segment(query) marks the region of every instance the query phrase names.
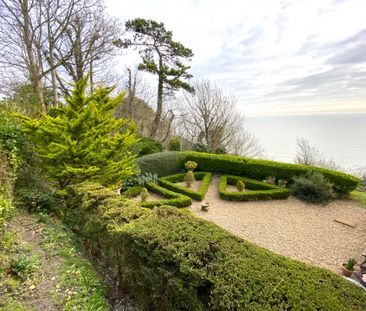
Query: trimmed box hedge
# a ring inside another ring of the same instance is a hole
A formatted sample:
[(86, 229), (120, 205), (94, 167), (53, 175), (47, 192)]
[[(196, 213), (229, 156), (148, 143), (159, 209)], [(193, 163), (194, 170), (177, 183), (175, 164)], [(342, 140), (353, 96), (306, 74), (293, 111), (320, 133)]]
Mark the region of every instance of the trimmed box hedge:
[(310, 171), (319, 172), (323, 174), (334, 186), (334, 190), (337, 192), (347, 194), (355, 189), (360, 181), (357, 177), (337, 171), (316, 167), (297, 164), (292, 164), (266, 160), (260, 160), (229, 155), (222, 155), (194, 152), (189, 152), (183, 152), (186, 161), (190, 160), (198, 163), (198, 168), (203, 171), (207, 171), (211, 172), (238, 175), (261, 180), (269, 176), (275, 176), (277, 180), (280, 179), (284, 179), (291, 182), (293, 177), (303, 175)]
[(98, 185), (82, 184), (73, 188), (68, 201), (70, 217), (91, 253), (97, 258), (96, 262), (103, 263), (112, 271), (119, 271), (115, 275), (122, 289), (134, 298), (140, 310), (361, 310), (366, 310), (366, 296), (364, 291), (333, 272), (286, 258), (236, 237), (212, 223), (193, 216), (183, 214), (176, 208), (163, 206), (151, 210), (139, 207), (136, 202), (129, 201), (115, 193)]
[(192, 203), (191, 198), (185, 195), (174, 192), (164, 188), (152, 182), (151, 182), (146, 185), (147, 189), (152, 192), (160, 195), (167, 198), (167, 199), (153, 201), (140, 203), (141, 207), (152, 208), (158, 206), (165, 205), (169, 205), (181, 208), (189, 206)]
[(201, 180), (201, 184), (198, 191), (176, 184), (176, 182), (180, 182), (184, 181), (185, 174), (179, 174), (163, 177), (159, 179), (159, 182), (163, 187), (175, 192), (183, 194), (195, 200), (202, 201), (207, 191), (212, 177), (212, 173), (208, 172), (194, 172), (195, 180)]
[[(254, 180), (245, 178), (238, 176), (227, 175), (223, 175), (220, 180), (219, 189), (219, 194), (221, 199), (235, 201), (252, 201), (259, 200), (282, 199), (286, 199), (290, 196), (290, 191), (286, 188), (279, 187), (261, 182)], [(247, 189), (253, 190), (254, 191), (232, 192), (227, 191), (227, 185), (235, 185), (239, 179), (243, 181)]]

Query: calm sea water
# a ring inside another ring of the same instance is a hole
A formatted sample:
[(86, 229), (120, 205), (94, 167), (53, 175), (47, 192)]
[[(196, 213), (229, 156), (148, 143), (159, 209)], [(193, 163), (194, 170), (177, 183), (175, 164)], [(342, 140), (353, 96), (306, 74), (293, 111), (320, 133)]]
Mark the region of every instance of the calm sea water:
[(247, 118), (245, 121), (245, 127), (251, 130), (260, 141), (265, 150), (266, 157), (276, 160), (288, 162), (293, 162), (296, 154), (296, 137), (302, 137), (308, 140), (312, 146), (316, 147), (326, 158), (331, 158), (350, 168), (355, 167), (366, 167), (366, 114), (345, 114), (341, 115), (317, 115), (295, 116), (257, 117)]

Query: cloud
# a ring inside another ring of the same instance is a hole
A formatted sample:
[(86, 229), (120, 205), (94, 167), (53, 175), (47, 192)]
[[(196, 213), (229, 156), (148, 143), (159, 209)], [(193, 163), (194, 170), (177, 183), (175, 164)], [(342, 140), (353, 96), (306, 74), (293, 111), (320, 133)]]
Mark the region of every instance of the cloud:
[(326, 0), (291, 1), (282, 0), (270, 1), (261, 0), (251, 1), (230, 0), (226, 1), (203, 0), (199, 1), (138, 0), (122, 3), (116, 0), (110, 0), (105, 2), (111, 13), (123, 19), (138, 17), (149, 18), (164, 22), (167, 29), (172, 30), (174, 38), (193, 50), (195, 55), (191, 64), (194, 77), (214, 79), (220, 87), (237, 96), (240, 108), (249, 114), (274, 114), (309, 113), (311, 108), (318, 112), (366, 112), (366, 20), (364, 16), (366, 2), (362, 0), (336, 1)]

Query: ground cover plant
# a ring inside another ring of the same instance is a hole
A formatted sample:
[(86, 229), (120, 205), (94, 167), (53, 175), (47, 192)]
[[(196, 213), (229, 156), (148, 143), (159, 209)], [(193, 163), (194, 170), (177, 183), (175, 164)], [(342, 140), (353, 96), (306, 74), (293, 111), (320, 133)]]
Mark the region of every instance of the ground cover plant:
[(174, 192), (181, 193), (195, 200), (202, 201), (207, 191), (212, 177), (212, 173), (206, 172), (195, 172), (194, 175), (195, 179), (201, 181), (200, 187), (197, 191), (177, 184), (175, 183), (184, 181), (185, 174), (177, 174), (159, 178), (159, 184), (164, 187)]
[[(227, 175), (223, 175), (220, 180), (219, 189), (219, 194), (221, 199), (235, 201), (250, 201), (259, 200), (282, 199), (287, 199), (291, 193), (288, 189), (268, 184), (254, 180), (245, 178), (239, 176)], [(231, 185), (236, 186), (239, 180), (240, 181), (244, 182), (246, 189), (249, 189), (251, 191), (227, 191), (227, 185)]]
[(330, 271), (295, 261), (273, 253), (234, 236), (214, 224), (184, 213), (174, 207), (162, 206), (151, 210), (139, 207), (137, 202), (129, 201), (115, 193), (95, 184), (84, 184), (71, 189), (69, 201), (68, 216), (71, 224), (79, 229), (80, 236), (87, 240), (90, 248), (96, 248), (99, 260), (108, 261), (109, 266), (119, 272), (120, 283), (135, 298), (141, 310), (338, 310), (364, 310), (366, 306), (366, 298), (364, 291)]

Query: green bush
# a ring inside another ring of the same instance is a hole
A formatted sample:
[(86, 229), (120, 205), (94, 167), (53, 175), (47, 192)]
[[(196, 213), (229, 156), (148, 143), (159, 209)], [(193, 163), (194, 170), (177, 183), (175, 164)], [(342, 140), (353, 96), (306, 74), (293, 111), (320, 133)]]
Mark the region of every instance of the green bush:
[(170, 139), (169, 142), (168, 150), (171, 151), (180, 151), (181, 147), (181, 144), (179, 138), (174, 137)]
[[(287, 199), (291, 193), (288, 189), (279, 187), (261, 182), (237, 176), (225, 175), (221, 177), (219, 187), (219, 192), (220, 198), (225, 200), (238, 201), (268, 200), (273, 199)], [(235, 192), (230, 192), (226, 191), (228, 184), (236, 186), (238, 181), (242, 180), (244, 182), (247, 189), (251, 190), (253, 191)]]
[(163, 150), (162, 144), (158, 141), (151, 138), (143, 137), (142, 137), (138, 143), (137, 143), (134, 148), (137, 150), (135, 150), (139, 157), (142, 156), (150, 154), (162, 152)]
[(16, 198), (17, 207), (18, 206), (28, 209), (30, 211), (54, 211), (59, 208), (61, 203), (59, 198), (57, 194), (46, 188), (21, 188), (15, 190), (14, 195)]
[(185, 195), (176, 193), (157, 185), (158, 184), (152, 183), (147, 183), (146, 188), (152, 192), (160, 195), (167, 198), (167, 199), (160, 200), (140, 203), (142, 207), (151, 208), (164, 205), (169, 205), (181, 208), (189, 206), (192, 203), (190, 197), (186, 196)]
[(164, 187), (174, 192), (181, 193), (195, 200), (202, 201), (208, 189), (212, 176), (212, 174), (208, 172), (197, 172), (193, 173), (196, 180), (201, 180), (200, 188), (196, 191), (180, 185), (176, 184), (176, 182), (181, 182), (184, 180), (185, 174), (179, 174), (163, 177), (159, 179), (159, 183)]
[(141, 186), (131, 186), (133, 187), (129, 187), (124, 191), (121, 194), (127, 197), (128, 198), (133, 198), (139, 196), (141, 192), (143, 187)]
[(363, 290), (332, 272), (283, 257), (234, 236), (210, 222), (182, 213), (176, 208), (163, 206), (152, 210), (138, 207), (136, 203), (125, 200), (120, 196), (99, 186), (89, 184), (76, 186), (70, 196), (69, 202), (72, 213), (70, 218), (80, 228), (79, 232), (91, 248), (99, 250), (93, 254), (112, 269), (119, 272), (121, 286), (133, 296), (140, 310), (366, 310), (366, 296)]
[(185, 156), (180, 152), (168, 151), (170, 152), (165, 152), (148, 155), (138, 158), (137, 161), (138, 164), (142, 173), (147, 173), (158, 174), (159, 177), (164, 176), (170, 175), (182, 172), (185, 170), (183, 168)]
[(347, 194), (356, 188), (360, 180), (357, 177), (336, 171), (327, 169), (303, 165), (284, 163), (266, 160), (260, 160), (229, 155), (219, 155), (194, 152), (182, 152), (185, 156), (185, 161), (190, 160), (198, 163), (200, 170), (205, 171), (229, 174), (244, 176), (258, 180), (262, 180), (269, 176), (275, 176), (277, 180), (282, 179), (292, 182), (294, 177), (304, 175), (308, 172), (311, 171), (322, 173), (334, 186), (334, 190), (337, 192)]
[(291, 188), (292, 188), (293, 194), (301, 200), (311, 203), (320, 204), (326, 204), (334, 198), (333, 186), (321, 173), (315, 172), (310, 172), (303, 176), (294, 177), (294, 182)]
[(193, 144), (193, 148), (192, 146), (193, 151), (206, 153), (210, 153), (213, 152), (212, 148), (208, 145), (200, 143)]

